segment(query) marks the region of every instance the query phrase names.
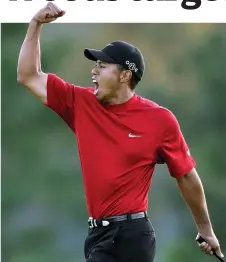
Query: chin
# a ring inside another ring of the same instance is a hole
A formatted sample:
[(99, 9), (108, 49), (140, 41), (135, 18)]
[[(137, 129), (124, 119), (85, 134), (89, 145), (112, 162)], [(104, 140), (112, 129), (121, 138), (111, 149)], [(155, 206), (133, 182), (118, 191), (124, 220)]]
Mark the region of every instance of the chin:
[(95, 96), (98, 101), (99, 101), (103, 100), (105, 96), (104, 97), (103, 91), (102, 93), (99, 89), (96, 94), (95, 92), (94, 94)]
[(106, 98), (107, 97), (102, 94), (97, 94), (95, 95), (97, 100), (102, 104), (107, 104), (108, 99)]
[(104, 97), (96, 96), (96, 97), (99, 103), (100, 102), (102, 104), (106, 104), (106, 99)]

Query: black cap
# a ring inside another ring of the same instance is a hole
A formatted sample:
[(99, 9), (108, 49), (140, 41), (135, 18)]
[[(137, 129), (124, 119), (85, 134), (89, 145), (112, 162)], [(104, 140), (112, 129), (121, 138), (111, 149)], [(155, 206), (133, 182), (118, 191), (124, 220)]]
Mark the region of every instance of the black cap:
[(132, 45), (126, 42), (120, 41), (116, 41), (109, 44), (101, 50), (91, 49), (85, 49), (84, 52), (85, 57), (89, 59), (90, 60), (95, 61), (99, 60), (103, 62), (110, 63), (118, 64), (122, 66), (127, 70), (130, 70), (135, 76), (140, 81), (142, 77), (145, 69), (145, 66), (144, 59), (139, 49)]

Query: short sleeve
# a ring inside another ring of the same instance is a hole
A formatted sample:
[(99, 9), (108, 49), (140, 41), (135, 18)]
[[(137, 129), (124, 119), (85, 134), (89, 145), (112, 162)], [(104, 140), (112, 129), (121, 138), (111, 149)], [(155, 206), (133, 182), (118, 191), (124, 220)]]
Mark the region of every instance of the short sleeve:
[(74, 128), (75, 100), (74, 94), (75, 90), (74, 91), (75, 87), (73, 84), (70, 84), (59, 77), (57, 75), (48, 73), (47, 84), (47, 102), (45, 105), (51, 109), (56, 113), (67, 123), (70, 128), (74, 131), (75, 127)]
[(165, 130), (160, 148), (160, 156), (163, 162), (166, 163), (170, 174), (172, 177), (177, 178), (184, 175), (190, 171), (196, 164), (190, 153), (188, 146), (182, 133), (178, 122), (176, 118), (172, 113), (173, 112), (168, 111), (167, 115), (167, 119), (165, 121)]

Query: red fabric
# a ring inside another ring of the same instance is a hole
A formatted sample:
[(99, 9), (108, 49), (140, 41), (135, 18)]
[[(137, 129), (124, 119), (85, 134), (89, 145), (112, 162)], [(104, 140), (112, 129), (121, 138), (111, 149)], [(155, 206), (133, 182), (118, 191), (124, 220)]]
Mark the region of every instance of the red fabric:
[(88, 210), (89, 216), (96, 218), (135, 212), (144, 211), (148, 209), (148, 193), (156, 163), (167, 163), (171, 177), (178, 177), (187, 173), (195, 166), (195, 162), (192, 157), (188, 154), (188, 147), (181, 132), (179, 125), (174, 115), (168, 110), (151, 101), (135, 95), (128, 101), (122, 104), (117, 105), (103, 106), (99, 103), (93, 93), (93, 88), (83, 88), (67, 83), (55, 75), (49, 73), (47, 88), (47, 106), (57, 113), (69, 126), (75, 134), (77, 139), (83, 177)]

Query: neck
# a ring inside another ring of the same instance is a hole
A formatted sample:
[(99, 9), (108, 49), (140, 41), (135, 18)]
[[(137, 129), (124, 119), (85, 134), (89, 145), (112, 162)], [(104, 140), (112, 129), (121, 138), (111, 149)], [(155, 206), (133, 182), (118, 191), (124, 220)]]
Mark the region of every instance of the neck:
[(121, 104), (126, 102), (132, 98), (134, 94), (134, 91), (129, 88), (124, 88), (126, 89), (121, 89), (116, 92), (115, 96), (111, 98), (108, 99), (107, 104), (111, 105), (116, 104)]

